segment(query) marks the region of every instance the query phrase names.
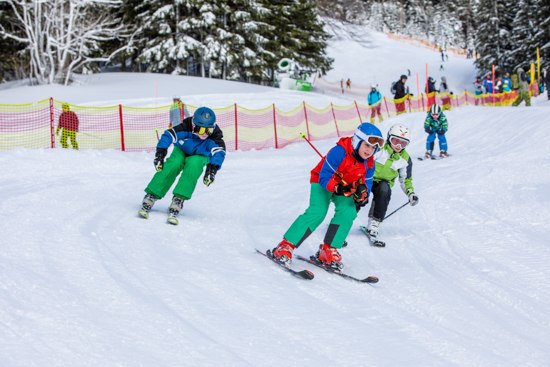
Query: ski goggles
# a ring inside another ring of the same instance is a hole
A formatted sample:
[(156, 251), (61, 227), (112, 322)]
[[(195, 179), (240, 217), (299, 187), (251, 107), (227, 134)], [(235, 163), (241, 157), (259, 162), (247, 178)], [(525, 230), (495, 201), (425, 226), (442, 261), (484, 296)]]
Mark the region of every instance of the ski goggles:
[(384, 144), (384, 139), (380, 137), (374, 136), (368, 136), (367, 139), (364, 139), (365, 142), (370, 145), (374, 147), (382, 148)]
[(438, 113), (434, 113), (436, 114), (431, 114), (432, 117), (437, 120), (439, 118), (440, 114)]
[(403, 138), (395, 136), (391, 136), (390, 138), (390, 142), (392, 146), (397, 147), (401, 147), (399, 148), (404, 149), (409, 143), (409, 141)]
[(194, 124), (193, 131), (193, 132), (199, 135), (205, 135), (203, 134), (210, 135), (213, 133), (214, 129), (215, 128), (208, 128), (195, 125)]

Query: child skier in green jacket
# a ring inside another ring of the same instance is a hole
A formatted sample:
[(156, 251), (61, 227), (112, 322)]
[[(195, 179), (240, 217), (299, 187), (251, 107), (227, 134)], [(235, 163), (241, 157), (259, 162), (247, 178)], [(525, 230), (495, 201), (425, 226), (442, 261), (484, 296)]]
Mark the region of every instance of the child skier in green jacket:
[(396, 178), (399, 178), (402, 190), (408, 197), (410, 204), (413, 206), (417, 204), (419, 200), (418, 196), (414, 193), (412, 178), (412, 161), (408, 153), (405, 148), (410, 141), (410, 133), (408, 128), (402, 125), (394, 125), (389, 130), (385, 144), (376, 157), (376, 166), (374, 176), (374, 180), (372, 188), (373, 198), (369, 213), (369, 223), (367, 229), (370, 236), (373, 240), (377, 239), (379, 231), (379, 227), (386, 214), (391, 197), (391, 190), (394, 185)]

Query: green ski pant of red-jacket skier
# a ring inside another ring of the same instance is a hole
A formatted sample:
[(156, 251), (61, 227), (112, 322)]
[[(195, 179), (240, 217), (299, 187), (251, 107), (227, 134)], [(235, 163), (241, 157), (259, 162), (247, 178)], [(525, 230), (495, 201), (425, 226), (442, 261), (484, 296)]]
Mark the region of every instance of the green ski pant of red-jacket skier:
[(155, 174), (145, 190), (146, 193), (151, 194), (159, 198), (163, 198), (173, 184), (177, 177), (181, 171), (181, 175), (173, 191), (174, 196), (187, 200), (191, 199), (193, 193), (196, 187), (197, 181), (202, 173), (205, 165), (209, 162), (209, 158), (205, 156), (199, 155), (186, 156), (180, 148), (174, 147), (172, 153), (166, 161), (162, 170)]
[(297, 218), (283, 236), (286, 240), (298, 246), (322, 223), (326, 216), (331, 202), (335, 203), (335, 213), (330, 223), (324, 239), (324, 243), (336, 248), (341, 248), (346, 238), (357, 215), (357, 211), (352, 197), (338, 196), (322, 188), (320, 184), (312, 182), (311, 186), (309, 206), (304, 213)]

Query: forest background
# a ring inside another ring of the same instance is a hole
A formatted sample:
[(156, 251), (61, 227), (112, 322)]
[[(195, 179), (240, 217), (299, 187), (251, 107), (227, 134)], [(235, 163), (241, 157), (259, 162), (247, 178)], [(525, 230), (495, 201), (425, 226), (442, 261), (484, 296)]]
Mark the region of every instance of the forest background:
[(331, 37), (324, 28), (326, 18), (365, 25), (378, 31), (407, 35), (432, 42), (442, 49), (453, 47), (476, 52), (476, 65), (482, 75), (494, 65), (497, 72), (512, 71), (519, 66), (526, 67), (536, 61), (536, 50), (539, 49), (543, 69), (550, 59), (550, 7), (546, 0), (458, 0), (454, 1), (414, 0), (401, 1), (325, 0), (186, 0), (58, 0), (43, 2), (12, 0), (0, 0), (0, 82), (27, 79), (33, 84), (70, 84), (74, 73), (88, 73), (105, 71), (153, 72), (234, 80), (273, 86), (278, 61), (283, 58), (295, 59), (305, 70), (323, 75), (330, 69), (333, 61), (326, 53), (327, 40)]

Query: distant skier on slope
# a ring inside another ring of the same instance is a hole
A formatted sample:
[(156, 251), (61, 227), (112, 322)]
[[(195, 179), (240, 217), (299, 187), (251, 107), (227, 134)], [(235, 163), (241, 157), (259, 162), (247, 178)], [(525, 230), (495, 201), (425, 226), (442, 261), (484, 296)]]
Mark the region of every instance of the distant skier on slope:
[[(400, 184), (403, 191), (407, 196), (412, 207), (419, 202), (419, 197), (415, 194), (412, 179), (412, 161), (408, 153), (405, 149), (410, 142), (410, 130), (405, 126), (397, 124), (392, 126), (388, 132), (385, 144), (376, 157), (376, 167), (372, 186), (373, 200), (368, 214), (369, 222), (367, 230), (372, 240), (377, 240), (379, 232), (379, 227), (385, 216), (391, 199), (392, 189), (395, 183), (396, 178), (399, 178)], [(360, 211), (360, 206), (357, 206), (357, 210)]]
[(443, 158), (448, 157), (447, 148), (448, 150), (447, 141), (445, 134), (448, 129), (448, 124), (447, 119), (440, 106), (436, 104), (433, 104), (430, 109), (425, 120), (424, 125), (425, 132), (428, 134), (426, 144), (426, 148), (425, 159), (431, 159), (436, 137), (439, 139), (440, 157)]
[[(181, 124), (164, 132), (158, 143), (154, 163), (157, 172), (145, 189), (146, 194), (143, 200), (141, 209), (139, 213), (143, 218), (148, 218), (148, 214), (155, 202), (164, 197), (180, 173), (182, 173), (173, 191), (174, 195), (169, 210), (168, 223), (178, 225), (177, 217), (182, 208), (185, 200), (190, 200), (196, 187), (197, 181), (202, 173), (204, 166), (206, 167), (203, 183), (207, 186), (213, 183), (217, 172), (221, 167), (225, 157), (225, 145), (222, 132), (216, 124), (216, 117), (213, 111), (207, 107), (200, 107), (195, 112), (193, 116), (185, 119)], [(171, 144), (175, 146), (169, 158), (164, 162), (168, 149)]]
[(331, 202), (335, 203), (335, 213), (329, 225), (323, 242), (315, 256), (319, 262), (337, 270), (342, 268), (342, 257), (338, 251), (343, 245), (346, 238), (357, 215), (356, 204), (361, 206), (366, 205), (371, 188), (375, 165), (373, 155), (385, 144), (380, 130), (371, 123), (362, 123), (355, 131), (353, 137), (342, 137), (333, 148), (321, 160), (311, 172), (310, 184), (311, 182), (309, 205), (305, 212), (297, 218), (284, 235), (282, 240), (272, 252), (274, 258), (281, 262), (290, 263), (292, 256), (293, 250), (301, 245), (323, 221), (327, 214)]

